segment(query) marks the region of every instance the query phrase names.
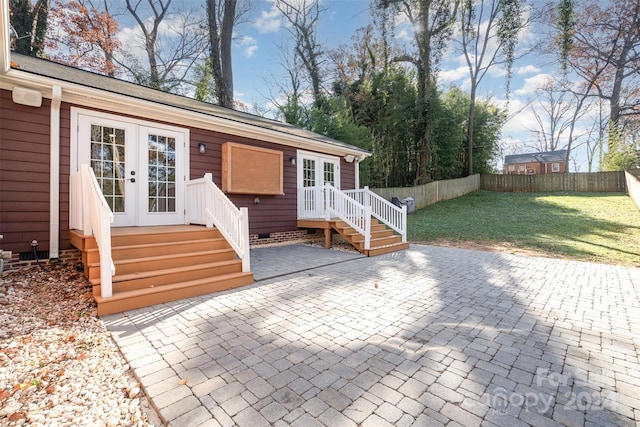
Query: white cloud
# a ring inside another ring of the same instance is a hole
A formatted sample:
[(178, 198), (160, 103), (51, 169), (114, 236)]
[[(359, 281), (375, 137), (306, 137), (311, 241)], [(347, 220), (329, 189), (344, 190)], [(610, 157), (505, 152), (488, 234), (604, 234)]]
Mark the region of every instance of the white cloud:
[(467, 66), (459, 66), (459, 67), (451, 69), (440, 70), (438, 73), (439, 81), (443, 83), (443, 86), (446, 86), (452, 83), (457, 82), (463, 79), (469, 79), (469, 70)]
[(517, 67), (514, 70), (514, 74), (521, 75), (525, 74), (529, 74), (540, 73), (541, 69), (534, 65), (528, 64), (528, 65)]
[(242, 36), (234, 41), (236, 45), (240, 48), (242, 53), (246, 58), (250, 58), (255, 55), (255, 54), (258, 49), (257, 41), (254, 37), (246, 36)]
[(266, 11), (265, 10), (261, 11), (260, 16), (254, 21), (253, 26), (261, 33), (270, 33), (279, 31), (282, 24), (282, 18), (281, 13), (274, 4), (273, 4), (270, 10)]
[(534, 92), (541, 87), (551, 79), (554, 78), (550, 75), (545, 73), (541, 73), (531, 77), (524, 79), (524, 83), (521, 88), (514, 91), (514, 94), (518, 96), (523, 96), (532, 94), (536, 93)]

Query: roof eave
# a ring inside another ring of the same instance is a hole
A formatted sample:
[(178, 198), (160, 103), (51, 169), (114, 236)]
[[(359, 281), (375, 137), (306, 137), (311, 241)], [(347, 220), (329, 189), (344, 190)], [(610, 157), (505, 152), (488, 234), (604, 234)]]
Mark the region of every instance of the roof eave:
[(15, 86), (26, 86), (41, 91), (44, 98), (51, 98), (52, 87), (56, 85), (62, 87), (62, 101), (75, 105), (112, 111), (116, 113), (135, 115), (146, 119), (164, 121), (183, 126), (190, 126), (273, 143), (313, 151), (340, 156), (353, 155), (362, 160), (368, 157), (372, 154), (356, 147), (352, 148), (338, 145), (334, 145), (329, 142), (310, 139), (288, 133), (223, 118), (178, 107), (67, 82), (15, 69), (9, 69), (2, 77), (0, 88), (10, 90)]

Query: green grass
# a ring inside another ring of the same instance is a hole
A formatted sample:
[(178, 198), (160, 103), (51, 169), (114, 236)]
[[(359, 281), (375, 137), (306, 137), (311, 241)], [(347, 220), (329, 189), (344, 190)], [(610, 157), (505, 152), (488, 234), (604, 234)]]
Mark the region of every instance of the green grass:
[(457, 242), (475, 242), (480, 244), (532, 251), (545, 255), (587, 261), (630, 266), (640, 266), (640, 211), (626, 194), (596, 193), (502, 193), (481, 191), (455, 199), (441, 202), (419, 210), (408, 217), (408, 238), (412, 242), (436, 243), (443, 240)]

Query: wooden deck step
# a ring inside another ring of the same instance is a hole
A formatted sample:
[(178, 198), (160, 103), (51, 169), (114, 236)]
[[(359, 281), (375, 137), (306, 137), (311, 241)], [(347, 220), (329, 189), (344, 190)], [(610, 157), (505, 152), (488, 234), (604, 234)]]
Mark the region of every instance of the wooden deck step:
[(410, 244), (407, 242), (401, 242), (388, 245), (370, 248), (366, 256), (376, 256), (394, 252), (408, 249)]
[(116, 275), (112, 277), (112, 297), (101, 298), (100, 261), (95, 241), (92, 236), (84, 236), (74, 230), (70, 233), (73, 244), (83, 252), (83, 263), (85, 267), (85, 273), (93, 287), (93, 294), (98, 306), (98, 315), (104, 315), (210, 293), (253, 283), (253, 274), (249, 272), (242, 272), (242, 262), (218, 230), (199, 226), (179, 226), (137, 227), (113, 228), (111, 241), (113, 262), (116, 270)]
[[(221, 274), (228, 274), (242, 271), (242, 264), (240, 260), (229, 260), (202, 264), (138, 273), (113, 276), (112, 281), (113, 292), (165, 285), (173, 282), (177, 283), (183, 281), (211, 277)], [(100, 295), (100, 278), (89, 280), (93, 286), (94, 294)]]
[(253, 283), (253, 273), (234, 273), (208, 278), (186, 281), (150, 288), (137, 289), (114, 293), (111, 298), (94, 297), (98, 305), (98, 315), (101, 316), (178, 300), (191, 297), (198, 296), (246, 285)]
[[(213, 249), (221, 249), (228, 248), (228, 244), (222, 237), (216, 238), (176, 241), (157, 243), (140, 244), (120, 246), (116, 246), (112, 248), (112, 258), (114, 261), (145, 257), (151, 254), (155, 256), (205, 251)], [(87, 262), (92, 263), (99, 262), (99, 253), (97, 248), (87, 250)]]
[(407, 249), (410, 245), (402, 240), (401, 236), (396, 234), (390, 229), (376, 219), (372, 218), (371, 226), (370, 249), (365, 249), (364, 243), (365, 239), (364, 235), (360, 233), (343, 221), (330, 221), (329, 224), (331, 228), (335, 230), (360, 252), (368, 256), (374, 256), (386, 253)]
[[(123, 260), (114, 260), (117, 275), (122, 275), (147, 272), (160, 270), (168, 268), (175, 268), (183, 266), (193, 266), (204, 263), (216, 261), (235, 260), (236, 255), (232, 248), (229, 248), (189, 253), (183, 253), (168, 255), (152, 256), (140, 258), (134, 258)], [(100, 278), (100, 267), (99, 263), (89, 264), (89, 280)]]

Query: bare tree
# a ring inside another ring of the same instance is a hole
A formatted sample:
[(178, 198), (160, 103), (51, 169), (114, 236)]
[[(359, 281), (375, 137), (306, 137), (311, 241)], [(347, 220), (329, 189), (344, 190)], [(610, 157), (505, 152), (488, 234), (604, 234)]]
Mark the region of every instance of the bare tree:
[(624, 132), (627, 118), (640, 115), (640, 62), (640, 0), (609, 0), (607, 1), (595, 1), (580, 9), (575, 11), (575, 21), (571, 28), (572, 37), (568, 55), (570, 68), (584, 81), (585, 92), (608, 101), (610, 109), (609, 120), (616, 132)]
[(563, 83), (551, 77), (535, 91), (536, 98), (534, 103), (530, 106), (538, 127), (535, 129), (529, 129), (536, 137), (537, 143), (533, 148), (539, 151), (556, 151), (559, 147), (563, 138), (567, 139), (567, 133), (573, 124), (573, 114), (575, 103), (574, 95), (569, 91)]
[(194, 65), (202, 58), (205, 47), (205, 35), (202, 30), (203, 24), (193, 11), (177, 11), (173, 13), (169, 13), (172, 0), (141, 0), (126, 0), (126, 8), (137, 24), (142, 36), (140, 41), (146, 57), (146, 63), (141, 63), (129, 45), (127, 51), (121, 50), (116, 62), (128, 72), (137, 83), (167, 91), (180, 91), (184, 81)]
[(467, 159), (469, 175), (473, 174), (473, 137), (477, 89), (487, 72), (492, 68), (505, 65), (507, 69), (507, 96), (508, 96), (512, 65), (516, 55), (515, 50), (519, 35), (528, 23), (523, 17), (525, 11), (523, 0), (464, 0), (459, 8), (461, 29), (460, 34), (462, 48), (470, 76), (470, 104), (467, 129)]
[(310, 84), (314, 100), (314, 106), (318, 108), (322, 106), (323, 98), (323, 76), (322, 69), (325, 53), (322, 47), (318, 42), (316, 32), (320, 15), (325, 9), (321, 7), (319, 0), (276, 0), (275, 5), (278, 8), (290, 25), (287, 29), (293, 37), (294, 41), (294, 49), (295, 55), (305, 71)]
[[(116, 36), (118, 29), (118, 23), (110, 13), (107, 0), (99, 1), (93, 2), (89, 0), (55, 0), (50, 12), (50, 20), (54, 24), (49, 26), (47, 48), (55, 50), (51, 55), (52, 59), (77, 67), (83, 68), (102, 73), (114, 77), (116, 69), (116, 65), (114, 61), (114, 53), (120, 47), (120, 43)], [(60, 49), (61, 44), (66, 49)]]

